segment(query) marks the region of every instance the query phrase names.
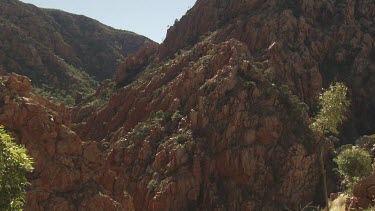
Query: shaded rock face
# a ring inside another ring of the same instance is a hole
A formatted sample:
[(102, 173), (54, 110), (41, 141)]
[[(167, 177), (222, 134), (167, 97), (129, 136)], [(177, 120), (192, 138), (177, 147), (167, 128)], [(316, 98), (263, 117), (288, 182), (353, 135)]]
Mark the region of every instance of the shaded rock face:
[(112, 175), (103, 169), (104, 163), (99, 143), (83, 143), (79, 137), (70, 129), (70, 114), (66, 106), (58, 106), (41, 97), (33, 96), (30, 92), (30, 80), (23, 76), (13, 74), (0, 77), (0, 124), (5, 126), (12, 134), (17, 142), (26, 146), (28, 154), (33, 158), (35, 170), (27, 176), (31, 184), (27, 191), (27, 199), (25, 210), (133, 210), (132, 200), (126, 192), (112, 194), (112, 190), (107, 191), (104, 185), (114, 181)]
[(375, 205), (374, 201), (375, 197), (375, 175), (373, 174), (368, 177), (360, 181), (354, 186), (353, 191), (353, 196), (355, 197), (352, 201), (352, 207), (357, 208), (367, 208), (371, 206)]
[(266, 73), (251, 62), (253, 58), (245, 45), (234, 39), (219, 43), (214, 43), (210, 37), (173, 59), (166, 61), (160, 66), (152, 64), (145, 68), (134, 82), (115, 93), (104, 108), (75, 126), (75, 130), (83, 139), (101, 141), (110, 145), (106, 159), (107, 167), (116, 173), (117, 181), (122, 181), (126, 191), (133, 197), (136, 210), (217, 209), (242, 210), (257, 210), (261, 209), (280, 210), (285, 206), (295, 208), (314, 199), (320, 176), (315, 145), (319, 142), (312, 134), (308, 127), (307, 116), (304, 105), (284, 87), (276, 85)]
[[(113, 95), (106, 106), (100, 108), (90, 116), (79, 117), (79, 107), (73, 115), (75, 124), (74, 129), (83, 139), (105, 142), (110, 145), (106, 159), (108, 167), (116, 173), (117, 181), (122, 181), (127, 192), (133, 197), (136, 210), (212, 209), (223, 210), (282, 210), (283, 206), (294, 209), (313, 200), (321, 183), (317, 158), (317, 148), (323, 143), (309, 131), (305, 101), (314, 111), (317, 95), (332, 81), (345, 81), (349, 86), (353, 97), (352, 112), (349, 121), (355, 122), (355, 126), (347, 125), (347, 133), (354, 134), (374, 130), (371, 126), (373, 112), (372, 103), (359, 96), (371, 96), (371, 89), (365, 89), (361, 80), (365, 78), (370, 80), (373, 67), (374, 31), (373, 21), (374, 1), (259, 1), (255, 0), (241, 1), (201, 0), (174, 26), (168, 32), (166, 40), (160, 47), (155, 60), (149, 61), (141, 55), (129, 59), (117, 73), (117, 82), (124, 86)], [(367, 117), (363, 119), (355, 118), (360, 111), (366, 111)]]
[[(27, 208), (34, 209), (88, 210), (105, 208), (112, 210), (281, 210), (288, 208), (294, 210), (314, 200), (321, 183), (318, 158), (320, 146), (323, 142), (310, 131), (306, 104), (313, 106), (321, 88), (333, 80), (347, 80), (353, 94), (357, 92), (363, 94), (354, 102), (353, 116), (361, 109), (370, 115), (356, 128), (352, 127), (347, 131), (361, 132), (366, 131), (365, 124), (370, 122), (372, 101), (362, 106), (358, 105), (373, 91), (363, 88), (361, 79), (368, 79), (365, 83), (371, 83), (373, 63), (373, 21), (374, 3), (370, 1), (303, 1), (249, 0), (245, 1), (199, 0), (182, 20), (168, 31), (167, 38), (162, 45), (143, 48), (136, 56), (129, 57), (118, 69), (115, 80), (118, 86), (107, 103), (98, 107), (77, 107), (73, 111), (74, 133), (69, 128), (70, 118), (64, 107), (58, 107), (28, 93), (28, 80), (16, 75), (4, 78), (1, 124), (19, 133), (19, 141), (25, 144), (36, 161), (36, 171), (29, 177), (33, 185), (29, 191)], [(97, 92), (98, 96), (105, 92), (105, 86)], [(38, 105), (27, 109), (27, 102)], [(48, 114), (53, 116), (52, 124)], [(61, 179), (55, 175), (65, 175)]]
[(141, 71), (153, 61), (158, 50), (158, 46), (159, 45), (155, 44), (153, 45), (149, 45), (145, 47), (144, 47), (134, 55), (127, 57), (125, 61), (119, 65), (119, 66), (116, 72), (115, 81), (117, 84), (117, 86), (124, 86), (132, 82)]
[[(315, 106), (316, 98), (322, 87), (326, 87), (333, 81), (343, 81), (351, 88), (352, 104), (352, 112), (348, 121), (353, 123), (345, 126), (346, 136), (358, 136), (364, 134), (371, 134), (375, 133), (374, 122), (374, 103), (372, 99), (374, 89), (366, 88), (372, 86), (375, 66), (374, 62), (375, 10), (375, 3), (369, 0), (361, 1), (356, 0), (340, 1), (311, 1), (305, 0), (301, 1), (287, 0), (278, 1), (272, 0), (262, 1), (258, 0), (236, 1), (212, 0), (205, 1), (198, 0), (195, 6), (174, 26), (169, 29), (166, 39), (160, 48), (159, 58), (167, 58), (173, 56), (179, 49), (192, 47), (200, 38), (214, 31), (218, 32), (215, 39), (218, 43), (231, 38), (239, 40), (247, 46), (252, 56), (261, 61), (268, 61), (276, 71), (276, 77), (279, 83), (288, 85), (293, 93), (297, 95), (310, 106)], [(266, 55), (264, 50), (271, 46), (270, 54)]]
[(86, 93), (95, 90), (97, 82), (114, 77), (115, 70), (120, 61), (125, 59), (128, 55), (136, 53), (139, 49), (154, 42), (144, 37), (131, 32), (113, 29), (87, 17), (67, 13), (62, 11), (54, 10), (40, 9), (32, 5), (15, 0), (0, 1), (0, 67), (8, 72), (14, 72), (28, 76), (32, 81), (32, 85), (49, 91), (56, 90), (61, 90)]

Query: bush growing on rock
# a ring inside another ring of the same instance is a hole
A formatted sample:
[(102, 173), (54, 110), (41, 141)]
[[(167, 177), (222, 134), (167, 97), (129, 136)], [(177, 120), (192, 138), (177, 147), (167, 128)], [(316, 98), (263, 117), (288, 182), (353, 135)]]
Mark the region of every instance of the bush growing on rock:
[(347, 188), (350, 190), (354, 185), (358, 181), (370, 175), (372, 171), (371, 163), (372, 163), (370, 154), (366, 151), (362, 149), (358, 148), (354, 148), (350, 149), (346, 149), (339, 153), (339, 155), (334, 160), (338, 166), (338, 171), (341, 176), (346, 180), (347, 184)]
[(347, 108), (350, 104), (350, 102), (347, 98), (347, 87), (342, 83), (336, 83), (331, 85), (328, 90), (323, 93), (319, 98), (319, 103), (321, 107), (320, 111), (315, 118), (313, 123), (312, 123), (311, 127), (314, 131), (321, 132), (325, 134), (330, 133), (337, 134), (338, 132), (337, 127), (342, 124), (345, 118), (345, 113)]
[[(347, 87), (342, 83), (334, 83), (323, 93), (319, 96), (319, 103), (320, 109), (318, 113), (315, 117), (310, 127), (314, 132), (318, 133), (323, 136), (329, 134), (338, 134), (338, 126), (343, 123), (345, 117), (345, 113), (350, 102), (347, 98)], [(336, 161), (339, 166), (338, 172), (344, 177), (347, 182), (348, 189), (351, 189), (358, 177), (352, 176), (352, 171), (357, 171), (351, 168), (352, 163), (359, 162), (352, 157), (351, 156), (350, 150), (343, 150), (340, 154)], [(324, 191), (327, 209), (329, 202), (328, 196), (327, 183), (325, 171), (323, 154), (324, 150), (324, 145), (323, 143), (320, 160), (321, 166), (321, 170), (323, 174)], [(371, 167), (371, 160), (370, 162), (370, 169)], [(355, 172), (353, 175), (357, 175)]]
[(24, 204), (25, 188), (28, 184), (25, 175), (28, 172), (32, 171), (32, 160), (27, 156), (25, 148), (13, 142), (11, 137), (7, 134), (3, 127), (4, 126), (0, 126), (0, 210), (22, 210), (23, 204)]
[(375, 135), (370, 135), (368, 136), (366, 135), (361, 137), (355, 141), (356, 145), (359, 146), (359, 147), (364, 149), (371, 153), (373, 153), (374, 148), (375, 144)]

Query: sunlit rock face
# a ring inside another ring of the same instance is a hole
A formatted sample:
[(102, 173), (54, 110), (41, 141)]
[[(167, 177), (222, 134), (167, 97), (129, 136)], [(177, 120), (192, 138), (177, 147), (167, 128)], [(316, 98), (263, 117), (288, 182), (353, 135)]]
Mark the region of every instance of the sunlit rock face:
[[(133, 197), (136, 210), (192, 209), (245, 210), (281, 210), (286, 207), (295, 209), (308, 203), (321, 194), (317, 192), (321, 185), (318, 158), (318, 150), (323, 142), (313, 135), (308, 128), (309, 123), (307, 112), (313, 113), (320, 92), (333, 81), (345, 81), (350, 88), (352, 107), (348, 122), (344, 134), (356, 134), (372, 130), (373, 103), (362, 97), (370, 95), (373, 89), (367, 89), (363, 80), (372, 80), (370, 74), (373, 69), (374, 46), (373, 23), (374, 4), (370, 1), (322, 1), (318, 2), (304, 1), (237, 1), (203, 0), (198, 2), (181, 20), (168, 30), (167, 38), (156, 52), (146, 51), (124, 63), (117, 73), (117, 82), (121, 88), (113, 94), (107, 105), (97, 110), (94, 115), (77, 118), (79, 107), (74, 114), (76, 132), (85, 139), (101, 141), (109, 144), (107, 162), (118, 178), (122, 178), (126, 190)], [(311, 107), (308, 112), (302, 101)]]
[[(25, 144), (36, 161), (36, 172), (29, 176), (33, 184), (28, 193), (27, 208), (96, 210), (103, 207), (113, 210), (272, 210), (295, 209), (317, 199), (321, 194), (320, 150), (324, 142), (309, 129), (309, 114), (313, 113), (317, 97), (323, 88), (333, 81), (345, 81), (349, 87), (352, 98), (352, 106), (345, 132), (354, 135), (373, 130), (373, 103), (370, 99), (374, 66), (374, 4), (371, 0), (353, 1), (268, 1), (198, 0), (195, 6), (174, 26), (169, 29), (165, 42), (160, 45), (148, 45), (133, 56), (128, 57), (119, 67), (114, 80), (115, 88), (111, 88), (110, 83), (102, 85), (92, 97), (84, 100), (72, 110), (72, 124), (69, 111), (62, 106), (56, 106), (29, 93), (29, 81), (23, 77), (15, 75), (3, 78), (2, 98), (4, 103), (0, 123), (18, 132), (19, 141)], [(29, 109), (21, 109), (31, 101), (40, 114), (36, 120), (31, 120), (28, 115)], [(54, 175), (65, 175), (56, 180)], [(47, 164), (52, 166), (45, 170)]]
[(141, 48), (153, 43), (149, 39), (131, 32), (113, 29), (85, 16), (67, 13), (59, 10), (41, 9), (30, 4), (26, 4), (16, 0), (2, 0), (0, 4), (0, 69), (4, 69), (7, 73), (13, 72), (27, 76), (32, 80), (32, 85), (41, 89), (45, 92), (51, 92), (63, 99), (59, 101), (67, 101), (66, 96), (73, 98), (78, 94), (85, 95), (94, 91), (98, 83), (104, 80), (113, 78), (118, 64), (129, 55), (134, 54)]
[(62, 105), (58, 106), (41, 97), (33, 95), (30, 91), (30, 79), (16, 74), (0, 77), (0, 97), (1, 101), (0, 112), (0, 124), (5, 126), (8, 131), (10, 131), (16, 142), (23, 144), (26, 148), (29, 156), (33, 158), (34, 171), (27, 176), (30, 183), (27, 192), (25, 210), (124, 210), (133, 210), (132, 198), (125, 192), (114, 194), (105, 190), (105, 184), (113, 182), (114, 178), (103, 169), (104, 161), (100, 144), (95, 142), (83, 142), (70, 128), (70, 114), (68, 109)]
[[(371, 99), (375, 93), (371, 87), (373, 86), (375, 66), (374, 33), (375, 6), (373, 1), (306, 1), (284, 0), (280, 1), (270, 0), (262, 1), (256, 0), (234, 1), (211, 0), (207, 1), (201, 0), (174, 26), (169, 29), (167, 37), (160, 49), (160, 58), (172, 57), (180, 48), (191, 48), (200, 38), (208, 33), (216, 31), (218, 35), (214, 41), (218, 42), (233, 38), (238, 40), (245, 44), (256, 61), (268, 61), (276, 70), (278, 83), (288, 85), (290, 89), (312, 108), (315, 106), (316, 98), (322, 87), (326, 88), (332, 81), (343, 81), (351, 88), (352, 104), (350, 118), (344, 130), (346, 136), (351, 137), (375, 133), (374, 124), (375, 115), (374, 111), (375, 103)], [(265, 56), (265, 49), (272, 45), (273, 49), (271, 55)]]

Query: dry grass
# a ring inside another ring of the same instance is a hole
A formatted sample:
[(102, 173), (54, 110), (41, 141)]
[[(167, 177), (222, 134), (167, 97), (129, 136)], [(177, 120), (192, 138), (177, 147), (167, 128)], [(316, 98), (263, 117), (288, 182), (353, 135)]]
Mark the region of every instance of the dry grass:
[(345, 204), (347, 196), (342, 194), (339, 197), (333, 201), (330, 206), (330, 211), (345, 211)]

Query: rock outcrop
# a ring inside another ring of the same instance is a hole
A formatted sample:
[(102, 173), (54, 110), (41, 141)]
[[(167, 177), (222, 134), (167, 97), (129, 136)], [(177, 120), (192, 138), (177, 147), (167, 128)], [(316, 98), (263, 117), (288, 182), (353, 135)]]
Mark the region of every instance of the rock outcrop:
[(368, 177), (360, 181), (354, 186), (353, 191), (353, 197), (354, 195), (355, 199), (351, 201), (355, 202), (353, 206), (353, 207), (358, 208), (367, 208), (375, 205), (374, 199), (375, 201), (375, 174), (373, 174)]
[(33, 158), (35, 170), (27, 176), (31, 184), (27, 191), (27, 202), (24, 210), (133, 210), (132, 198), (125, 192), (113, 194), (112, 189), (106, 190), (104, 185), (113, 182), (114, 178), (104, 170), (104, 158), (101, 151), (102, 147), (99, 143), (82, 142), (80, 138), (70, 129), (70, 114), (67, 108), (63, 105), (58, 106), (41, 97), (35, 96), (30, 93), (30, 80), (23, 76), (12, 74), (8, 76), (0, 77), (0, 125), (5, 125), (15, 138), (17, 142), (25, 145), (29, 156)]
[(25, 145), (36, 162), (36, 171), (29, 176), (32, 186), (28, 193), (28, 209), (90, 210), (104, 208), (112, 210), (294, 210), (316, 199), (321, 186), (321, 177), (319, 159), (321, 145), (326, 144), (309, 129), (310, 119), (308, 114), (313, 112), (317, 97), (323, 87), (336, 80), (342, 80), (349, 85), (352, 96), (352, 110), (346, 132), (352, 134), (373, 131), (374, 102), (367, 99), (375, 89), (371, 89), (374, 67), (374, 2), (369, 0), (330, 1), (260, 0), (198, 0), (195, 6), (174, 26), (169, 30), (165, 42), (160, 46), (150, 46), (143, 49), (120, 65), (114, 81), (101, 86), (92, 98), (109, 99), (99, 106), (81, 106), (74, 109), (72, 115), (74, 133), (69, 129), (70, 117), (64, 106), (55, 105), (29, 94), (29, 81), (23, 77), (15, 75), (3, 78), (0, 123), (13, 130), (19, 141)]
[(277, 210), (284, 206), (295, 208), (314, 199), (320, 177), (316, 145), (318, 141), (308, 128), (306, 106), (290, 93), (286, 86), (281, 87), (273, 83), (270, 68), (264, 69), (258, 68), (252, 61), (252, 57), (245, 44), (233, 39), (219, 43), (212, 42), (213, 35), (175, 58), (164, 62), (159, 68), (153, 63), (140, 73), (136, 80), (113, 95), (106, 106), (75, 126), (75, 130), (83, 139), (100, 141), (109, 145), (107, 160), (108, 168), (116, 173), (117, 181), (121, 180), (127, 192), (133, 197), (135, 210), (211, 209), (213, 208), (254, 210), (263, 209)]
[(314, 111), (316, 100), (323, 87), (336, 80), (343, 81), (349, 85), (353, 100), (350, 121), (356, 124), (347, 124), (346, 134), (358, 134), (373, 130), (373, 105), (359, 96), (371, 96), (372, 89), (364, 89), (362, 78), (370, 79), (373, 67), (374, 32), (373, 19), (374, 3), (370, 1), (280, 1), (270, 0), (264, 1), (252, 0), (246, 1), (198, 0), (195, 6), (174, 26), (170, 28), (166, 39), (160, 47), (155, 59), (151, 62), (141, 57), (130, 58), (119, 70), (117, 83), (125, 86), (115, 92), (107, 104), (84, 118), (78, 118), (79, 108), (73, 113), (75, 125), (74, 129), (83, 139), (99, 141), (109, 145), (107, 163), (119, 180), (123, 180), (126, 191), (133, 197), (136, 210), (194, 209), (199, 210), (211, 209), (226, 210), (281, 210), (283, 206), (295, 209), (306, 204), (314, 199), (320, 180), (317, 146), (323, 144), (308, 128), (309, 123), (305, 102)]
[[(375, 4), (372, 0), (357, 1), (359, 0), (312, 1), (304, 0), (300, 1), (292, 0), (253, 0), (241, 1), (207, 0), (198, 0), (195, 6), (174, 26), (169, 29), (166, 39), (160, 48), (159, 58), (165, 58), (172, 57), (179, 49), (190, 48), (204, 36), (216, 31), (215, 42), (221, 42), (230, 38), (234, 38), (245, 44), (256, 61), (267, 61), (275, 70), (278, 82), (289, 86), (291, 90), (310, 106), (314, 107), (317, 95), (333, 81), (343, 81), (348, 85), (351, 91), (352, 101), (351, 113), (348, 123), (344, 128), (345, 136), (354, 137), (375, 133), (374, 123), (375, 117), (374, 109), (375, 105), (371, 100), (374, 89), (368, 88), (373, 86), (375, 66), (375, 44), (374, 40), (375, 32)], [(270, 47), (268, 56), (264, 51)]]
[(128, 56), (135, 53), (141, 48), (155, 42), (131, 32), (113, 29), (94, 20), (80, 15), (76, 15), (57, 10), (41, 9), (29, 4), (25, 4), (17, 0), (5, 0), (0, 2), (0, 69), (28, 76), (32, 81), (32, 85), (52, 94), (65, 101), (69, 97), (74, 99), (76, 93), (87, 94), (92, 93), (97, 87), (97, 83), (106, 79), (113, 78), (118, 64)]

